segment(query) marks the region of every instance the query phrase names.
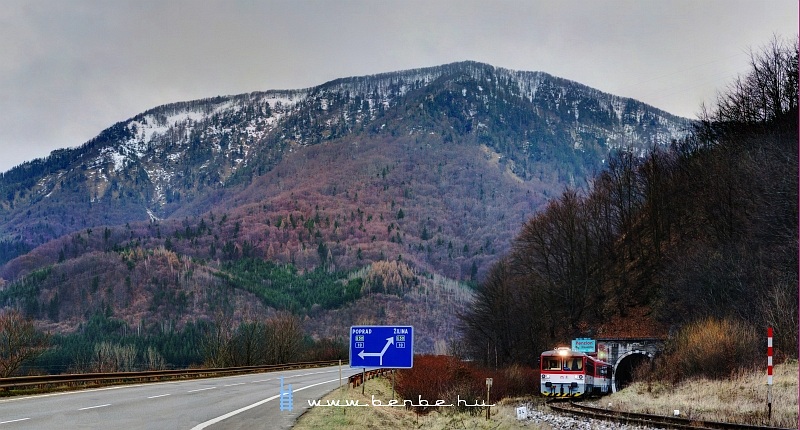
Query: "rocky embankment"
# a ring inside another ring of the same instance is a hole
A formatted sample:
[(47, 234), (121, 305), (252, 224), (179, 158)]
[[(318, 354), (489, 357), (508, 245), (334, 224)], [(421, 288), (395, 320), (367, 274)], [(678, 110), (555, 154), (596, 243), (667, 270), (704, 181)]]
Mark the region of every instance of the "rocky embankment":
[(518, 416), (520, 424), (534, 424), (560, 430), (656, 430), (661, 428), (645, 426), (626, 424), (568, 415), (549, 411), (546, 406), (536, 406), (532, 404), (521, 405), (527, 409), (524, 414)]

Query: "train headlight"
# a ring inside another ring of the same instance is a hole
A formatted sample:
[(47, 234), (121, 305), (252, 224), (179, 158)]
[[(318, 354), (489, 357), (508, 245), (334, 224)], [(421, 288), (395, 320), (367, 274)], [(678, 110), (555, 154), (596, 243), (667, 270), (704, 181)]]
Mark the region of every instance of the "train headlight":
[(584, 375), (579, 375), (578, 374), (577, 379), (582, 380), (584, 377)]

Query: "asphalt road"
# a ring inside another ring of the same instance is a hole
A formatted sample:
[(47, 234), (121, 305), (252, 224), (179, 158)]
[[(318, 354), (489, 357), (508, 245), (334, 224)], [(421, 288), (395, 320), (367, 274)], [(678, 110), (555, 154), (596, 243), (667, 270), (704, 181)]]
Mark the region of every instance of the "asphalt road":
[[(308, 407), (308, 399), (318, 399), (339, 386), (339, 366), (325, 368), (305, 369), (206, 379), (131, 385), (5, 399), (0, 401), (0, 430), (34, 429), (38, 430), (97, 429), (179, 429), (183, 430), (218, 429), (289, 429)], [(280, 377), (284, 377), (284, 389), (291, 385), (293, 399), (291, 411), (280, 409)], [(347, 377), (360, 370), (342, 366), (342, 385), (347, 386)]]

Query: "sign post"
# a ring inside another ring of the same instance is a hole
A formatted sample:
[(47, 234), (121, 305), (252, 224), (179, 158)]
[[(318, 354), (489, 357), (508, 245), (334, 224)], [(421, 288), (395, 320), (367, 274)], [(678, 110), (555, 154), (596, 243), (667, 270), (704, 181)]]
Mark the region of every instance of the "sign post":
[(413, 326), (352, 326), (350, 330), (350, 368), (413, 368)]
[(487, 407), (486, 412), (486, 419), (489, 420), (490, 418), (490, 389), (493, 383), (493, 378), (486, 378), (487, 392), (486, 403)]

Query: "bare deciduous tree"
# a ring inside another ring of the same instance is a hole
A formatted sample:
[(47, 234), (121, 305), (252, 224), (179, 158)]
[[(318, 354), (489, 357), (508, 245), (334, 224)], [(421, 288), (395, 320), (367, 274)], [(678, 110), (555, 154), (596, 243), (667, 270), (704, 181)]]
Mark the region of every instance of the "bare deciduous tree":
[(264, 323), (257, 321), (243, 321), (237, 329), (233, 339), (234, 344), (233, 348), (233, 366), (249, 366), (263, 364), (266, 362), (266, 358), (267, 344), (265, 340), (266, 327)]
[(145, 352), (145, 365), (148, 370), (161, 370), (165, 369), (166, 365), (165, 359), (161, 353), (157, 351), (153, 346), (149, 346)]
[(285, 311), (279, 313), (266, 321), (267, 328), (266, 333), (269, 363), (287, 363), (295, 361), (299, 358), (300, 349), (303, 333), (300, 321), (297, 316)]
[(797, 40), (792, 44), (776, 35), (766, 46), (757, 51), (750, 53), (750, 71), (747, 75), (738, 77), (717, 100), (717, 107), (712, 119), (716, 121), (727, 122), (731, 121), (753, 123), (769, 121), (785, 113), (797, 108), (798, 91), (797, 82), (797, 67), (798, 49)]
[(49, 345), (49, 336), (38, 331), (31, 320), (26, 319), (17, 310), (11, 310), (0, 314), (0, 377), (4, 378), (10, 376), (26, 362), (37, 357), (46, 350)]
[(213, 368), (226, 367), (232, 365), (232, 346), (233, 330), (231, 317), (220, 313), (216, 317), (209, 331), (202, 340), (202, 348), (204, 359), (206, 366)]

